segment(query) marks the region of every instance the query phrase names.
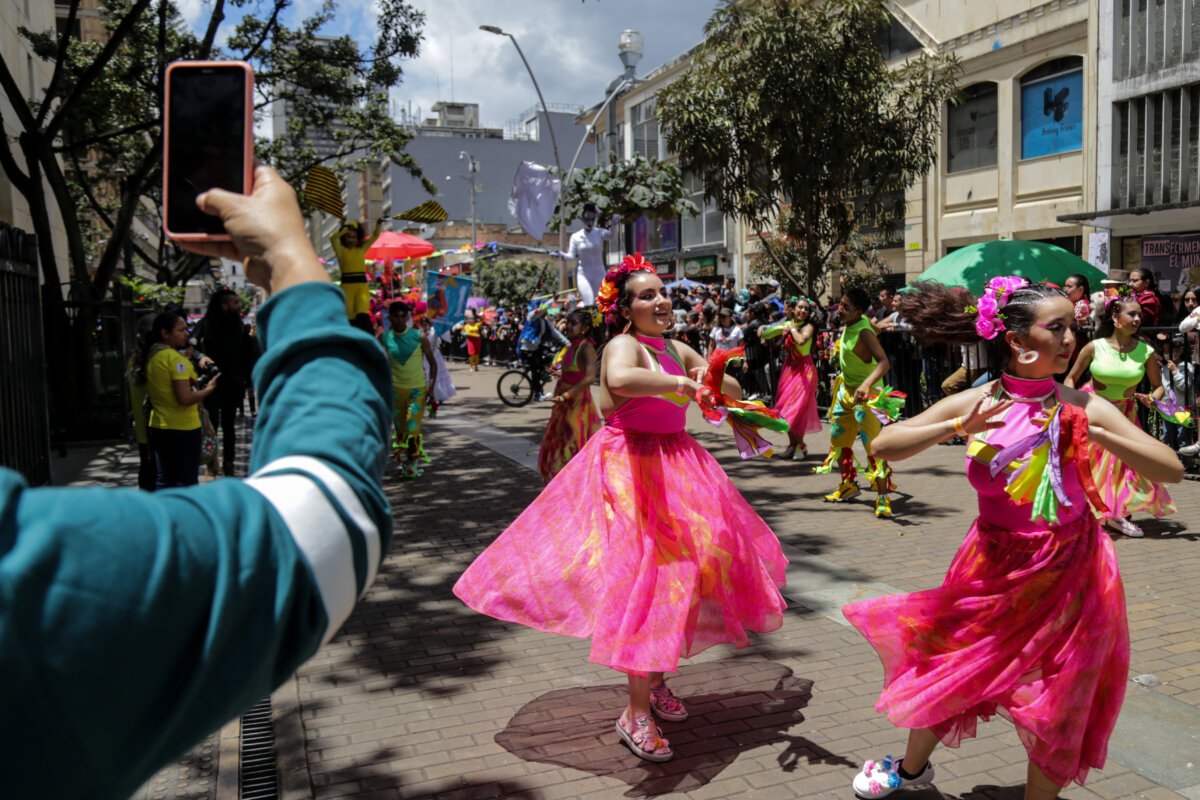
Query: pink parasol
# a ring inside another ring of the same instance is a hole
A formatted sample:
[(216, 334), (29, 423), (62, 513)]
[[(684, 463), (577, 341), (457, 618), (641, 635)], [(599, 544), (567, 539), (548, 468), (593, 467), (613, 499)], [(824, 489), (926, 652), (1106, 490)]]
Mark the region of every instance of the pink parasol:
[(383, 231), (365, 254), (365, 258), (373, 260), (401, 260), (428, 256), (433, 253), (434, 249), (433, 245), (427, 241), (413, 235), (390, 231)]

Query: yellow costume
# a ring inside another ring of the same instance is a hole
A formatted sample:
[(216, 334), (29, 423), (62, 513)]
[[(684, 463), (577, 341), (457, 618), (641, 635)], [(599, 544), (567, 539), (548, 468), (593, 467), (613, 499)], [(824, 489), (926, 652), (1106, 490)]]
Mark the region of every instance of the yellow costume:
[(347, 247), (342, 242), (342, 237), (347, 231), (354, 232), (358, 230), (359, 223), (349, 223), (330, 235), (330, 240), (341, 271), (341, 288), (345, 298), (348, 319), (353, 320), (357, 314), (370, 314), (370, 298), (366, 275), (365, 254), (380, 234), (382, 230), (382, 221), (377, 221), (372, 235), (357, 247)]

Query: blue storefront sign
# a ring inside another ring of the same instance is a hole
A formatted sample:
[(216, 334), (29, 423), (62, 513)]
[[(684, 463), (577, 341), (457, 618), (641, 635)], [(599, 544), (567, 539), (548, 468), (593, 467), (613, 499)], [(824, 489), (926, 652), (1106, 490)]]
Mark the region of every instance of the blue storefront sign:
[(1076, 70), (1026, 84), (1021, 86), (1021, 112), (1022, 158), (1026, 159), (1083, 149), (1083, 105), (1082, 70)]

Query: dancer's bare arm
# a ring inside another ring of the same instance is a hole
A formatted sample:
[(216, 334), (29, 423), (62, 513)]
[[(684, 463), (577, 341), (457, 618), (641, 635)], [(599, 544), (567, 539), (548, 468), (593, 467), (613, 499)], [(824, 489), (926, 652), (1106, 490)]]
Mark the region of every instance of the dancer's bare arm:
[(998, 417), (1013, 405), (1011, 399), (992, 404), (990, 395), (991, 383), (982, 389), (969, 389), (944, 399), (914, 418), (885, 426), (872, 443), (872, 455), (891, 461), (899, 461), (917, 454), (931, 446), (951, 438), (957, 433), (954, 422), (958, 417), (965, 432), (973, 434), (1004, 425)]

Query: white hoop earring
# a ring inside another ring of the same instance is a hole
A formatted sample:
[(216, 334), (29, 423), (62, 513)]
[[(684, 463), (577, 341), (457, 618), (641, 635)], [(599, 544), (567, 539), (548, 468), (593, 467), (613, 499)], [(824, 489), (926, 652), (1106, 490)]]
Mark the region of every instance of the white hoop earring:
[(1018, 347), (1019, 353), (1017, 357), (1017, 361), (1022, 364), (1027, 365), (1031, 364), (1037, 361), (1039, 357), (1039, 353), (1036, 351), (1029, 351)]

